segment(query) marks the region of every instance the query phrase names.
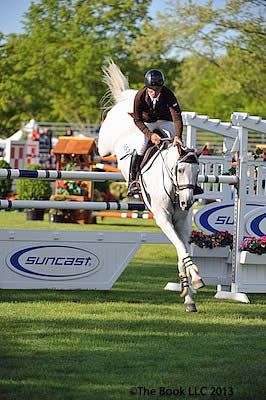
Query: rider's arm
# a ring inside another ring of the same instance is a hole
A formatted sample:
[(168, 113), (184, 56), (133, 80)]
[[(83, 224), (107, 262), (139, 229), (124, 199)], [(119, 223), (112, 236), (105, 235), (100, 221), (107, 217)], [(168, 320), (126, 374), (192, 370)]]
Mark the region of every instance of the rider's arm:
[(178, 102), (173, 93), (171, 97), (171, 102), (169, 102), (169, 108), (174, 124), (174, 126), (175, 136), (179, 137), (182, 141), (183, 124), (181, 112)]
[(135, 125), (142, 131), (144, 135), (151, 139), (151, 137), (153, 133), (149, 129), (144, 123), (142, 118), (143, 110), (143, 97), (144, 89), (140, 89), (137, 93), (134, 100), (134, 112), (128, 114), (132, 117), (133, 117)]

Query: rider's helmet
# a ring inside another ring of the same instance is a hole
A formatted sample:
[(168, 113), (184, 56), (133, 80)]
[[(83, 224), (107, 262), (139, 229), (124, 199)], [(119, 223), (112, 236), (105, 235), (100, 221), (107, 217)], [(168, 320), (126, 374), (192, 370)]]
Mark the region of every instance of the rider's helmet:
[(145, 76), (145, 86), (148, 88), (155, 90), (161, 89), (163, 87), (164, 83), (164, 77), (163, 73), (159, 70), (156, 69), (152, 69), (148, 71)]

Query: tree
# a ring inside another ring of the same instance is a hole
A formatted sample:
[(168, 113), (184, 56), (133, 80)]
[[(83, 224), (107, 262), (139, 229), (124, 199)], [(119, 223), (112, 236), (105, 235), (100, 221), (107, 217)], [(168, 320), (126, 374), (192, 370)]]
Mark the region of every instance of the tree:
[[(31, 4), (27, 13), (25, 13), (24, 23), (25, 35), (11, 35), (2, 45), (0, 53), (0, 67), (4, 72), (0, 79), (1, 97), (0, 101), (1, 129), (6, 135), (11, 127), (19, 128), (18, 123), (33, 118), (41, 121), (54, 120), (52, 121), (95, 122), (101, 120), (100, 100), (106, 89), (102, 79), (102, 66), (106, 57), (111, 56), (114, 60), (118, 60), (120, 65), (127, 65), (133, 72), (135, 63), (129, 63), (130, 57), (126, 50), (129, 43), (135, 39), (146, 17), (150, 0), (41, 0)], [(6, 122), (10, 114), (14, 120), (10, 123)]]
[(226, 0), (224, 6), (219, 8), (215, 6), (216, 2), (209, 0), (201, 3), (191, 0), (173, 0), (168, 2), (168, 8), (157, 15), (156, 19), (145, 26), (143, 32), (132, 45), (134, 53), (140, 63), (146, 60), (148, 55), (157, 64), (167, 62), (168, 58), (175, 58), (182, 61), (176, 69), (176, 73), (171, 75), (173, 85), (184, 109), (207, 113), (218, 118), (230, 119), (232, 111), (244, 111), (265, 117), (266, 84), (265, 73), (265, 56), (266, 52), (265, 29), (265, 8), (263, 0)]
[[(188, 0), (183, 2), (176, 0), (175, 4), (164, 16), (160, 15), (157, 22), (162, 27), (161, 32), (170, 47), (177, 54), (183, 53), (183, 57), (193, 55), (183, 66), (182, 75), (184, 81), (186, 75), (192, 71), (186, 67), (195, 61), (194, 70), (201, 65), (194, 79), (187, 80), (186, 86), (176, 81), (176, 87), (182, 88), (184, 94), (185, 90), (195, 92), (196, 86), (198, 90), (198, 101), (194, 102), (197, 109), (202, 107), (202, 101), (207, 84), (209, 95), (219, 103), (222, 99), (227, 106), (227, 120), (230, 116), (232, 111), (245, 111), (265, 116), (266, 85), (265, 74), (266, 35), (265, 30), (265, 3), (261, 0), (229, 0), (225, 2), (225, 6), (220, 8), (214, 8), (214, 2), (210, 0), (203, 4)], [(206, 98), (205, 107), (209, 103)]]

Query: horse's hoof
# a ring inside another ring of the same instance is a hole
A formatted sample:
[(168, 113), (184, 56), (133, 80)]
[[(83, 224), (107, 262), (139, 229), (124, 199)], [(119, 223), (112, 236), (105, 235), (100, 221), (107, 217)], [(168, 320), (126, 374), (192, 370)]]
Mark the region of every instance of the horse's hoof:
[(187, 303), (187, 304), (185, 303), (184, 305), (186, 313), (187, 312), (197, 312), (196, 305), (193, 303)]
[(195, 289), (199, 289), (204, 287), (205, 285), (202, 279), (200, 277), (200, 279), (192, 281), (192, 287)]

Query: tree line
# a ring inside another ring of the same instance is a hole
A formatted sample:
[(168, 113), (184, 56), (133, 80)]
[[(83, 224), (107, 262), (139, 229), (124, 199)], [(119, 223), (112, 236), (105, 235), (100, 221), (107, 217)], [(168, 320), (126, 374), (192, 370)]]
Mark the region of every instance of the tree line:
[(143, 86), (144, 73), (151, 68), (158, 68), (164, 71), (167, 86), (174, 91), (180, 102), (182, 110), (194, 111), (227, 121), (234, 111), (242, 111), (265, 118), (266, 81), (265, 76), (265, 4), (263, 0), (225, 0), (222, 6), (217, 7), (217, 2), (209, 0), (201, 3), (191, 0), (168, 0), (167, 7), (151, 19), (148, 12), (152, 0), (34, 0), (23, 17), (23, 33), (4, 36), (0, 31), (0, 132), (2, 137), (8, 137), (20, 128), (22, 123), (33, 118), (40, 121), (60, 121), (80, 123), (96, 123), (102, 119), (101, 100), (107, 90), (102, 78), (102, 66), (110, 56), (129, 79), (131, 87), (137, 89)]

